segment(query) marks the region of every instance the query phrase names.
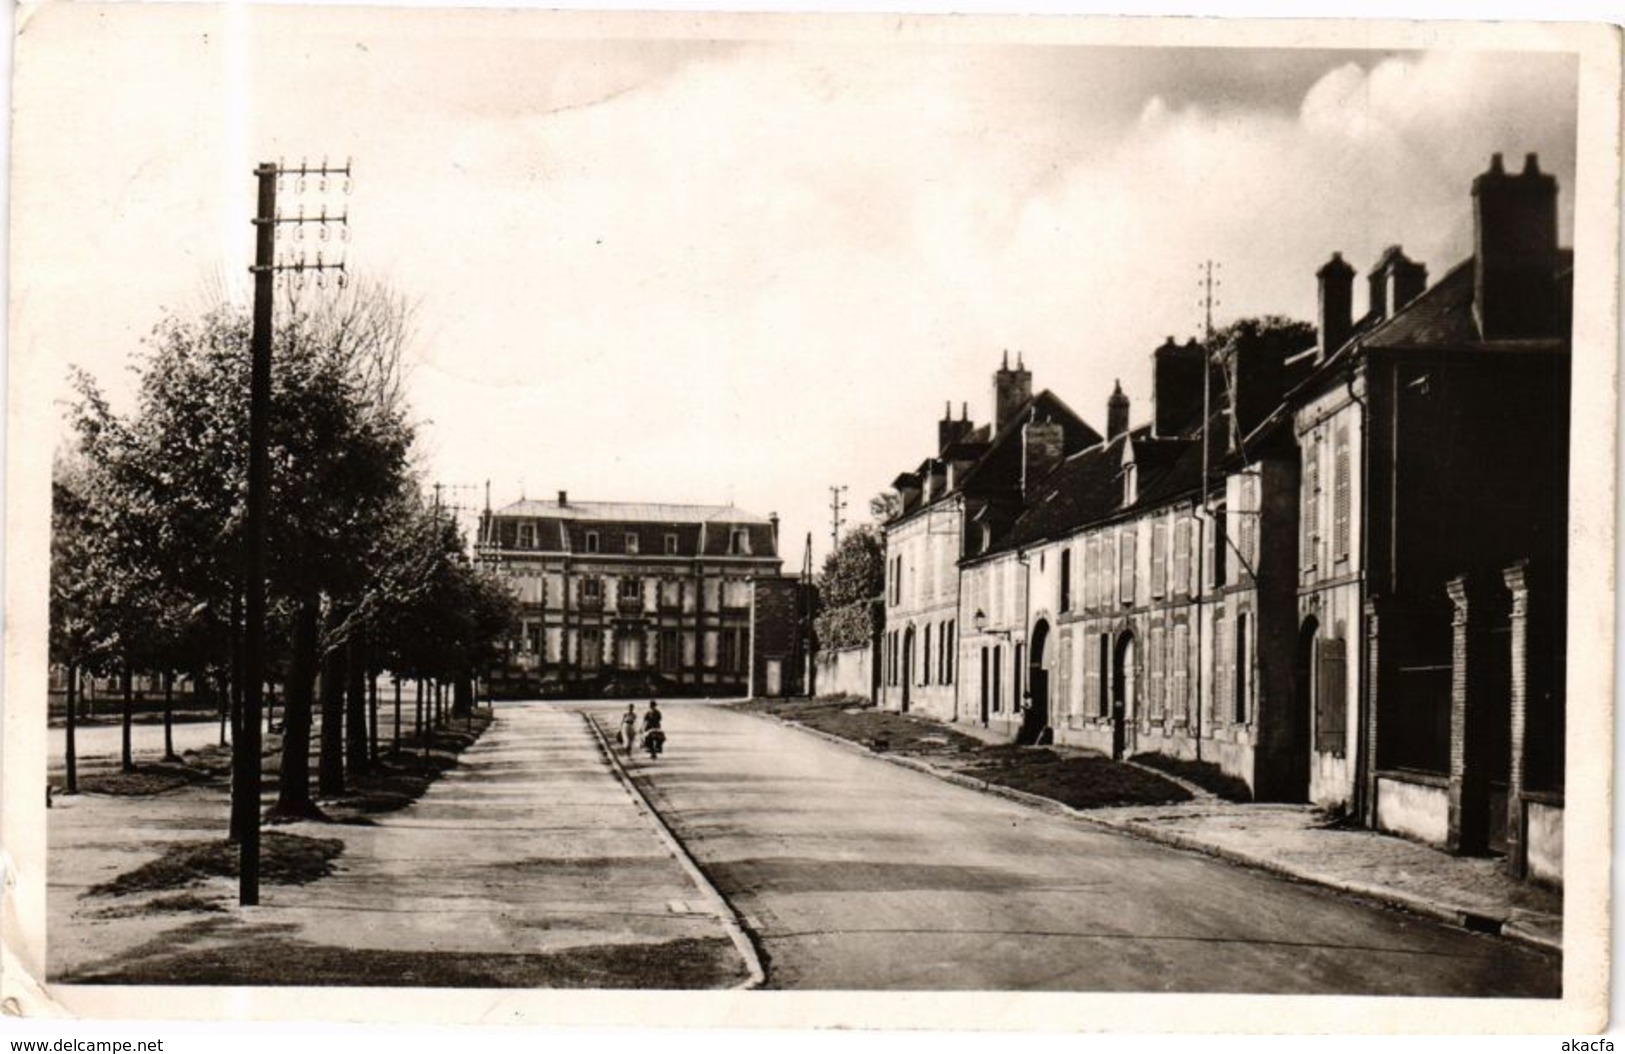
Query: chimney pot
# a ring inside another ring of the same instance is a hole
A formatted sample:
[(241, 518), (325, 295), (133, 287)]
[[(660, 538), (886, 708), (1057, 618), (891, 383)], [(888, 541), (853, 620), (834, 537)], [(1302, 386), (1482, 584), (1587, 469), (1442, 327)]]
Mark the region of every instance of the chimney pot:
[(1319, 285), (1317, 326), (1319, 338), (1319, 357), (1322, 361), (1344, 343), (1352, 331), (1352, 289), (1355, 271), (1342, 257), (1340, 252), (1334, 252), (1331, 258), (1316, 273)]
[(1474, 219), (1474, 313), (1484, 339), (1523, 338), (1555, 335), (1559, 324), (1557, 218), (1557, 183), (1551, 175), (1540, 172), (1535, 154), (1528, 155), (1521, 176), (1507, 177), (1499, 154), (1492, 156), (1490, 170), (1473, 179)]
[(1127, 432), (1130, 406), (1128, 397), (1123, 393), (1119, 380), (1114, 380), (1114, 390), (1108, 400), (1107, 417), (1107, 441), (1113, 440)]
[(559, 506), (563, 507), (567, 505), (567, 491), (559, 489), (557, 501)]
[(1538, 162), (1538, 155), (1533, 152), (1529, 152), (1526, 156), (1522, 175), (1528, 176), (1541, 174)]

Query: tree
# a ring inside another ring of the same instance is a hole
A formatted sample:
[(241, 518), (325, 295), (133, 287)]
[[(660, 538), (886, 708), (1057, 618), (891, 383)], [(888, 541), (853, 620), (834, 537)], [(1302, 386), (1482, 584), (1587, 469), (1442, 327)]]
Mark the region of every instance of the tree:
[(886, 490), (878, 493), (871, 497), (869, 504), (871, 516), (876, 523), (883, 524), (894, 518), (902, 512), (902, 498), (896, 491)]
[[(1275, 408), (1285, 379), (1284, 363), (1287, 358), (1314, 345), (1316, 338), (1315, 329), (1307, 323), (1275, 315), (1239, 319), (1213, 332), (1207, 349), (1216, 368), (1213, 380), (1217, 396), (1228, 409), (1229, 427), (1228, 443), (1233, 448)], [(1242, 361), (1250, 362), (1248, 382), (1242, 383)]]
[(874, 526), (864, 525), (849, 532), (826, 559), (819, 581), (819, 600), (823, 609), (815, 619), (816, 635), (821, 646), (832, 648), (856, 647), (869, 644), (878, 632), (885, 576), (883, 538)]

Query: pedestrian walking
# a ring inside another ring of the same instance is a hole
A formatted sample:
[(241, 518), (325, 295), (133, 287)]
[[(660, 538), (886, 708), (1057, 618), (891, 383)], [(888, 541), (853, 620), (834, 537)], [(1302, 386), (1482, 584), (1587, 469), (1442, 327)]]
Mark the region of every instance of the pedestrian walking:
[(638, 721), (635, 709), (635, 704), (629, 703), (626, 711), (622, 716), (619, 735), (625, 750), (629, 755), (635, 750), (637, 743), (637, 731)]

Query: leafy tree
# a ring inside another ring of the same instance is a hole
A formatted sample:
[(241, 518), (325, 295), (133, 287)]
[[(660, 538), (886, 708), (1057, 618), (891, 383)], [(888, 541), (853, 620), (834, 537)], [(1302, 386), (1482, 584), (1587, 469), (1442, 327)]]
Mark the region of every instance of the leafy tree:
[(872, 496), (869, 502), (869, 506), (872, 519), (877, 523), (884, 524), (899, 515), (902, 510), (902, 498), (897, 492), (890, 490), (884, 490)]
[(875, 526), (865, 525), (848, 532), (826, 559), (819, 581), (819, 600), (823, 609), (815, 619), (816, 633), (821, 646), (836, 648), (860, 646), (870, 643), (878, 632), (883, 608), (880, 602), (884, 587), (884, 542)]

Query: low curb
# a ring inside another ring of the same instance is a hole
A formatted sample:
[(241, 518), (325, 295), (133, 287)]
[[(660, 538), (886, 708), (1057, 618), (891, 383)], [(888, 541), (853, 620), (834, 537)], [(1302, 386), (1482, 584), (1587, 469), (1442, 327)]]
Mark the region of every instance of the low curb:
[(632, 779), (595, 718), (588, 713), (580, 712), (580, 716), (589, 728), (617, 778), (649, 818), (657, 834), (674, 856), (707, 901), (746, 965), (750, 977), (731, 987), (735, 990), (756, 989), (766, 982), (766, 974), (756, 947), (734, 907), (723, 897), (672, 831), (662, 816)]
[(946, 782), (999, 797), (1085, 823), (1097, 829), (1208, 856), (1303, 883), (1312, 884), (1476, 932), (1491, 932), (1510, 940), (1548, 952), (1562, 954), (1562, 941), (1526, 927), (1522, 922), (1506, 916), (1497, 917), (1406, 893), (1392, 888), (1342, 880), (1273, 859), (1247, 854), (1175, 832), (1158, 830), (1101, 818), (1045, 797), (965, 775), (919, 759), (872, 750), (861, 743), (767, 713), (740, 711), (828, 741), (843, 748), (942, 779)]

